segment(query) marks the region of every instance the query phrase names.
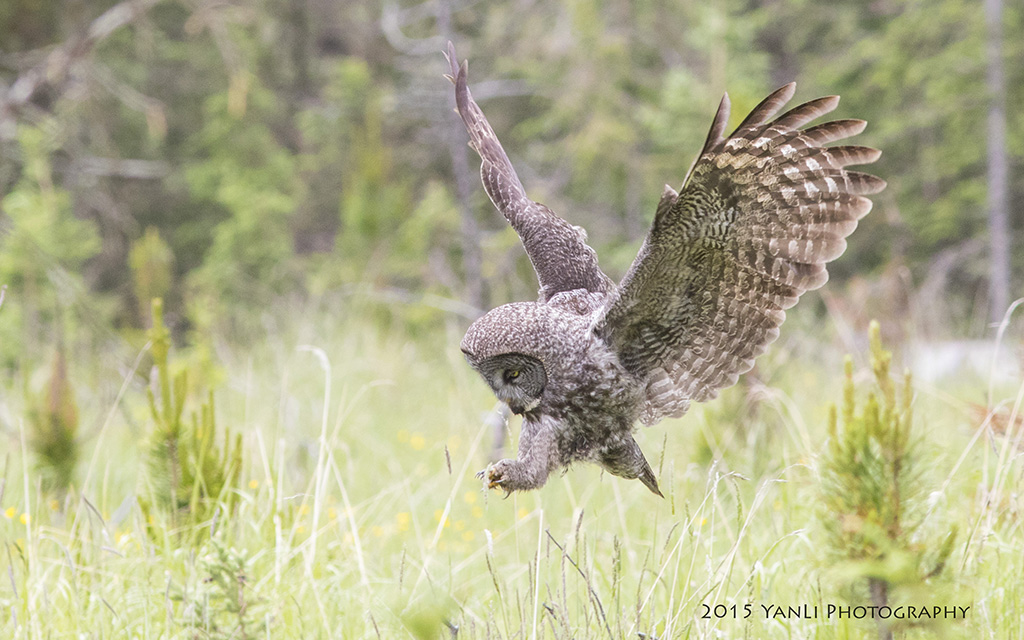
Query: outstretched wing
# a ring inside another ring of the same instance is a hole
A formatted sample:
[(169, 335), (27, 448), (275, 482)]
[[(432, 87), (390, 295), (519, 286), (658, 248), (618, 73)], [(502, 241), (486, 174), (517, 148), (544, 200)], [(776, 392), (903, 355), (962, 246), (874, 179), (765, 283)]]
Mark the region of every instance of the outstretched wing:
[(570, 224), (556, 215), (544, 205), (529, 199), (513, 167), (490, 125), (472, 97), (467, 84), (468, 63), (458, 65), (453, 46), (449, 41), (447, 55), (452, 75), (447, 76), (455, 85), (457, 109), (470, 135), (470, 146), (482, 157), (481, 178), (488, 196), (518, 234), (535, 269), (541, 286), (540, 299), (545, 302), (558, 292), (584, 289), (594, 292), (607, 292), (615, 285), (598, 267), (596, 252), (586, 244), (586, 235), (583, 229)]
[(864, 195), (881, 191), (885, 181), (844, 167), (876, 161), (881, 152), (864, 146), (822, 146), (863, 131), (864, 120), (839, 120), (800, 130), (807, 123), (835, 109), (838, 96), (820, 98), (801, 105), (768, 122), (794, 94), (795, 84), (788, 84), (767, 97), (728, 138), (722, 138), (729, 111), (728, 95), (723, 98), (704, 146), (679, 195), (667, 187), (644, 245), (595, 330), (614, 348), (627, 370), (647, 380), (647, 400), (640, 420), (648, 424), (686, 412), (690, 400), (706, 401), (734, 382), (778, 336), (785, 314), (803, 292), (823, 286), (828, 277), (824, 264), (845, 251), (846, 239), (873, 204)]

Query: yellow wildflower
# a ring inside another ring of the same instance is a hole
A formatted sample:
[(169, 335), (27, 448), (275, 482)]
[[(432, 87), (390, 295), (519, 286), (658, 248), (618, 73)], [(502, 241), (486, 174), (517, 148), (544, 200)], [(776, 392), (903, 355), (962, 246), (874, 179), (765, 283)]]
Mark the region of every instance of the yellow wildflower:
[(398, 532), (407, 531), (409, 528), (411, 520), (410, 512), (400, 512), (396, 514), (396, 521)]

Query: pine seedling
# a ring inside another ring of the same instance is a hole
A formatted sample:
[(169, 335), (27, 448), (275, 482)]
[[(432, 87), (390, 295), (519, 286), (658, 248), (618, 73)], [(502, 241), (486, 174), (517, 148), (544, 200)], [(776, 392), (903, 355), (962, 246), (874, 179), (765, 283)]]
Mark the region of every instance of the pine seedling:
[(180, 603), (182, 631), (189, 637), (230, 640), (253, 640), (267, 636), (267, 613), (265, 600), (255, 597), (253, 586), (258, 580), (251, 580), (252, 560), (247, 551), (229, 547), (218, 534), (192, 552), (196, 561), (193, 568), (189, 560), (186, 565), (193, 570), (188, 571), (184, 584), (170, 584), (166, 593), (170, 600)]
[(245, 552), (230, 548), (214, 538), (208, 553), (201, 555), (198, 568), (204, 577), (198, 589), (204, 619), (209, 622), (211, 638), (229, 638), (241, 640), (254, 639), (262, 636), (265, 629), (258, 613), (260, 601), (253, 599), (249, 585), (249, 570), (250, 560)]
[(173, 279), (174, 254), (155, 228), (150, 227), (145, 230), (144, 235), (132, 245), (129, 256), (129, 263), (131, 271), (133, 290), (139, 306), (139, 317), (145, 320), (150, 320), (147, 302), (157, 298), (163, 298), (170, 290)]
[[(921, 540), (919, 535), (921, 482), (918, 466), (918, 446), (912, 435), (912, 377), (907, 371), (900, 386), (891, 375), (891, 354), (882, 347), (878, 322), (872, 322), (869, 329), (871, 371), (874, 385), (858, 411), (853, 361), (849, 355), (845, 361), (845, 379), (841, 411), (830, 406), (828, 422), (829, 442), (823, 458), (821, 481), (821, 517), (825, 530), (829, 555), (841, 567), (840, 575), (854, 594), (866, 588), (872, 605), (876, 607), (894, 607), (901, 594), (928, 593), (918, 588), (941, 572), (952, 549), (956, 531), (949, 533), (943, 542)], [(891, 618), (878, 618), (880, 639), (892, 638)], [(926, 550), (939, 548), (938, 554), (928, 554)]]
[(163, 323), (163, 302), (157, 297), (152, 304), (153, 325), (148, 334), (156, 374), (159, 400), (152, 388), (148, 389), (149, 404), (154, 426), (148, 447), (147, 476), (150, 500), (143, 502), (143, 508), (150, 516), (153, 508), (158, 508), (170, 514), (172, 525), (187, 524), (197, 525), (211, 518), (217, 507), (223, 505), (229, 513), (232, 509), (237, 492), (241, 468), (241, 435), (233, 438), (225, 431), (222, 450), (216, 445), (217, 429), (212, 390), (196, 412), (192, 412), (190, 421), (183, 419), (187, 393), (187, 369), (171, 378), (169, 361), (170, 333)]
[(78, 410), (68, 373), (63, 345), (59, 345), (53, 360), (44, 393), (30, 399), (28, 415), (30, 428), (29, 443), (37, 458), (37, 468), (41, 474), (45, 488), (65, 492), (71, 483), (79, 455), (79, 446), (76, 438), (79, 420)]

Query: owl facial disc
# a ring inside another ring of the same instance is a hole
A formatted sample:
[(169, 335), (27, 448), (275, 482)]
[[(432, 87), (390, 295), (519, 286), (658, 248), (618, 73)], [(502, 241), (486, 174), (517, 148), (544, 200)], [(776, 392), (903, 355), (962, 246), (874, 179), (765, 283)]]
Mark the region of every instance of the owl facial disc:
[(467, 352), (467, 359), (488, 383), (499, 400), (506, 403), (514, 413), (521, 414), (534, 410), (540, 405), (543, 392), (547, 382), (547, 377), (543, 366), (537, 358), (519, 353), (503, 353), (478, 360)]

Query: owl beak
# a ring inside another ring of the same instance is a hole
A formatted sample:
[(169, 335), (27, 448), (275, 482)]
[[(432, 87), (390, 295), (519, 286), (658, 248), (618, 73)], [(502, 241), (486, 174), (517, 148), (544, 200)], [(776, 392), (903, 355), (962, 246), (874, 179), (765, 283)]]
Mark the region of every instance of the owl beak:
[(515, 415), (522, 415), (535, 409), (540, 405), (540, 398), (530, 401), (527, 405), (514, 401), (507, 402), (510, 409)]

